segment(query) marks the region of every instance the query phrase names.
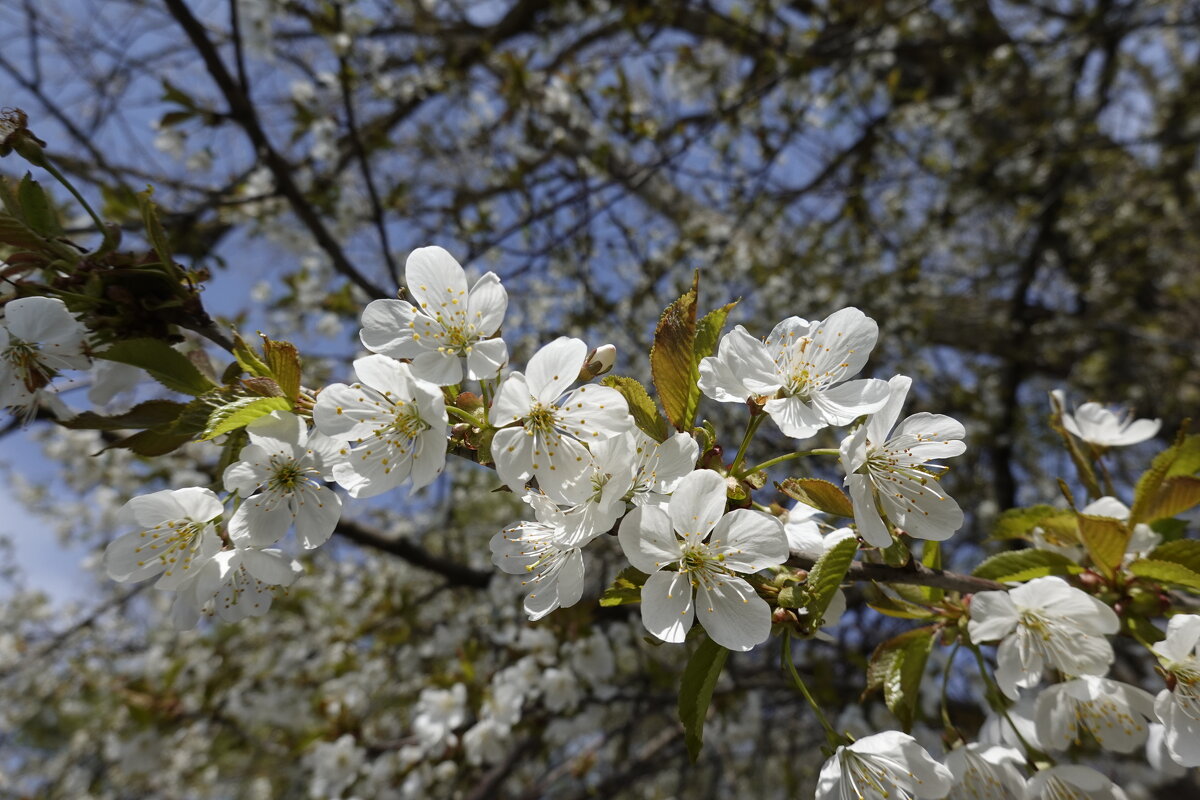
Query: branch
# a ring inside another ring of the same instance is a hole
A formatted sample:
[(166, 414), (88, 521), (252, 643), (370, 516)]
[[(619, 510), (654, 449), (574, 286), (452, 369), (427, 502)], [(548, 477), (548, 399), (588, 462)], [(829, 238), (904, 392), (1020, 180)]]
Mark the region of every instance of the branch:
[(334, 268), (374, 299), (385, 297), (389, 294), (370, 281), (351, 264), (345, 253), (296, 183), (291, 173), (291, 166), (274, 148), (263, 129), (255, 109), (226, 67), (202, 25), (190, 11), (183, 0), (164, 0), (166, 7), (179, 24), (202, 58), (208, 71), (230, 107), (229, 115), (245, 132), (269, 169), (280, 191), (289, 202), (293, 211), (308, 229), (321, 249), (331, 258)]
[[(913, 560), (907, 566), (899, 567), (882, 564), (854, 562), (847, 573), (846, 579), (853, 582), (872, 581), (882, 583), (893, 583), (922, 586), (964, 593), (999, 590), (1006, 591), (1011, 587), (995, 581), (932, 568)], [(811, 569), (815, 562), (812, 558), (794, 555), (785, 563), (805, 569)]]
[(487, 588), (493, 575), (491, 571), (478, 570), (433, 554), (407, 539), (387, 537), (383, 532), (356, 521), (341, 519), (335, 529), (338, 534), (355, 543), (397, 556), (414, 566), (440, 575), (453, 585), (480, 589)]

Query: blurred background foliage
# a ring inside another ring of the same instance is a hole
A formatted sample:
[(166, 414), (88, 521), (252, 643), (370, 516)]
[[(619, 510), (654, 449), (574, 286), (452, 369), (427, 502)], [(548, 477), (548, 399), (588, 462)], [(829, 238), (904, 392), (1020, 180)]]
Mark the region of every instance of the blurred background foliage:
[[(301, 344), (312, 385), (346, 378), (364, 302), (397, 293), (408, 250), (439, 243), (475, 270), (496, 270), (512, 297), (505, 331), (518, 365), (540, 344), (562, 333), (619, 345), (618, 373), (644, 376), (656, 316), (701, 273), (701, 311), (743, 297), (732, 318), (760, 337), (786, 315), (819, 318), (846, 304), (862, 307), (882, 328), (869, 373), (914, 375), (914, 408), (951, 414), (967, 424), (969, 449), (943, 481), (970, 515), (945, 558), (969, 568), (997, 510), (1057, 498), (1056, 476), (1072, 477), (1067, 460), (1049, 453), (1047, 389), (1066, 386), (1070, 399), (1125, 403), (1172, 434), (1199, 403), (1200, 298), (1200, 7), (1190, 1), (1077, 0), (933, 2), (454, 0), (0, 0), (2, 103), (24, 109), (52, 156), (133, 242), (142, 228), (135, 194), (152, 184), (177, 256), (212, 275), (208, 312)], [(586, 602), (530, 629), (505, 578), (488, 578), (487, 537), (520, 515), (487, 474), (465, 465), (429, 495), (362, 507), (287, 600), (261, 620), (183, 635), (161, 629), (148, 595), (98, 582), (89, 611), (62, 614), (16, 577), (1, 632), (0, 796), (100, 797), (303, 796), (555, 797), (794, 796), (811, 785), (820, 737), (766, 653), (731, 659), (701, 764), (688, 767), (672, 704), (682, 651), (643, 645), (637, 621)], [(62, 536), (96, 550), (114, 536), (112, 509), (149, 484), (173, 485), (212, 468), (217, 449), (195, 446), (155, 463), (111, 452), (97, 458), (93, 433), (34, 430), (62, 472), (53, 487), (24, 485), (26, 500), (50, 514)], [(514, 669), (536, 685), (560, 663), (578, 684), (578, 697), (531, 690), (493, 751), (447, 739), (434, 754), (409, 732), (422, 688), (464, 683), (469, 694), (459, 734), (493, 712)], [(860, 667), (888, 624), (854, 615), (832, 642), (807, 645), (803, 660), (834, 707), (862, 691)], [(706, 403), (701, 410), (736, 447), (740, 412)], [(1116, 473), (1135, 476), (1150, 449), (1133, 448)], [(598, 595), (617, 562), (590, 571)], [(89, 222), (61, 197), (83, 239)], [(17, 178), (23, 167), (7, 158), (0, 169)]]

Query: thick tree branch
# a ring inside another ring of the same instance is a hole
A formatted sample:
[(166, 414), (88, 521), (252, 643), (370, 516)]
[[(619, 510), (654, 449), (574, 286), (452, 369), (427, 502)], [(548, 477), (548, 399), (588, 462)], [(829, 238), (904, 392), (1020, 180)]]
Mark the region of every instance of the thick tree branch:
[[(882, 583), (891, 583), (922, 586), (964, 593), (999, 590), (1004, 591), (1010, 587), (996, 581), (930, 568), (914, 560), (904, 567), (895, 567), (884, 564), (857, 562), (852, 564), (845, 578), (850, 582), (872, 581)], [(810, 570), (815, 563), (813, 559), (794, 555), (787, 564)]]
[(487, 587), (492, 577), (492, 571), (478, 570), (433, 554), (406, 539), (389, 537), (382, 532), (357, 521), (343, 519), (338, 522), (335, 532), (343, 537), (358, 544), (397, 556), (416, 567), (441, 575), (453, 585), (481, 589)]

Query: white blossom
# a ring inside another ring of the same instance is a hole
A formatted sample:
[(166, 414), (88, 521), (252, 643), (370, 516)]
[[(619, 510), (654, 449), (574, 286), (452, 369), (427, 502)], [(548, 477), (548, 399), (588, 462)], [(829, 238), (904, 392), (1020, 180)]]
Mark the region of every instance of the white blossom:
[[(823, 556), (827, 551), (841, 542), (850, 539), (857, 539), (856, 534), (849, 528), (836, 529), (825, 535), (821, 534), (816, 523), (807, 517), (807, 509), (818, 512), (810, 506), (797, 502), (789, 512), (788, 519), (784, 526), (790, 552), (815, 561)], [(834, 593), (823, 614), (822, 628), (832, 628), (838, 624), (847, 607), (845, 593), (839, 588)], [(807, 608), (795, 609), (797, 614), (804, 615), (808, 613)], [(818, 638), (829, 638), (827, 634), (818, 632)]]
[(576, 482), (559, 487), (547, 487), (558, 490), (551, 494), (557, 502), (565, 506), (563, 516), (564, 530), (561, 535), (561, 543), (569, 545), (580, 545), (609, 530), (626, 511), (625, 497), (634, 490), (635, 461), (636, 455), (631, 434), (627, 432), (592, 444), (584, 475)]
[(1155, 713), (1164, 726), (1164, 741), (1171, 758), (1184, 767), (1200, 767), (1200, 615), (1187, 614), (1173, 616), (1168, 623), (1166, 638), (1152, 647), (1162, 667), (1170, 677), (1173, 687), (1160, 691), (1155, 701)]
[(449, 689), (439, 689), (428, 687), (422, 690), (416, 706), (413, 724), (414, 733), (425, 747), (435, 747), (448, 742), (454, 744), (453, 731), (461, 726), (466, 720), (467, 704), (467, 690), (464, 684), (456, 683)]
[(109, 577), (119, 582), (140, 581), (162, 573), (155, 585), (158, 589), (174, 591), (191, 579), (222, 547), (213, 523), (223, 512), (222, 503), (211, 490), (200, 488), (173, 489), (132, 498), (119, 511), (118, 520), (123, 527), (133, 526), (134, 530), (112, 541), (106, 549), (103, 560)]
[(568, 531), (565, 515), (549, 497), (539, 493), (532, 493), (523, 498), (534, 510), (536, 521), (523, 521), (508, 527), (493, 536), (490, 543), (494, 564), (506, 573), (527, 576), (522, 585), (531, 586), (523, 607), (531, 620), (540, 619), (558, 608), (574, 605), (583, 594), (584, 564), (580, 548), (602, 531), (595, 531), (587, 538), (579, 539), (576, 531)]
[(860, 416), (879, 410), (888, 399), (886, 382), (876, 379), (847, 380), (860, 372), (877, 340), (878, 325), (859, 310), (853, 307), (840, 309), (825, 320), (810, 322), (795, 316), (778, 323), (764, 342), (754, 338), (741, 326), (737, 326), (720, 341), (717, 355), (701, 360), (699, 387), (704, 394), (720, 402), (744, 403), (750, 398), (766, 398), (765, 410), (784, 434), (798, 439), (809, 438), (828, 425), (846, 425)]
[(465, 273), (457, 261), (442, 247), (432, 246), (415, 249), (406, 260), (405, 279), (408, 291), (417, 305), (401, 300), (382, 299), (371, 302), (364, 310), (360, 337), (364, 346), (371, 351), (399, 359), (411, 359), (412, 375), (439, 385), (459, 384), (463, 378), (462, 359), (466, 361), (467, 375), (471, 380), (493, 379), (507, 360), (507, 346), (501, 338), (493, 338), (503, 321), (507, 309), (508, 297), (497, 276), (491, 272), (484, 274), (468, 292)]
[(40, 390), (60, 371), (66, 369), (86, 369), (90, 362), (85, 353), (86, 328), (72, 315), (60, 299), (35, 296), (9, 300), (3, 307), (4, 316), (0, 321), (0, 408), (11, 407), (28, 410), (35, 404)]
[(997, 653), (996, 681), (1006, 696), (1016, 700), (1019, 688), (1028, 688), (1038, 683), (1047, 665), (1071, 676), (1104, 675), (1114, 658), (1111, 644), (1105, 637), (1119, 631), (1119, 619), (1110, 607), (1055, 576), (1045, 576), (1006, 591), (979, 592), (973, 596), (970, 608), (969, 635), (975, 643), (1001, 640)]
[(506, 377), (498, 389), (491, 410), (491, 424), (504, 428), (495, 433), (492, 443), (492, 452), (500, 479), (518, 494), (530, 477), (536, 477), (541, 490), (556, 496), (567, 486), (582, 479), (589, 469), (589, 452), (582, 442), (598, 442), (628, 431), (633, 426), (626, 401), (620, 393), (609, 387), (593, 385), (581, 386), (563, 397), (569, 386), (577, 379), (587, 353), (587, 345), (579, 339), (562, 337), (541, 348), (531, 359), (525, 373), (513, 372)]
[(229, 538), (238, 546), (264, 547), (277, 542), (293, 523), (305, 549), (318, 547), (330, 538), (340, 516), (341, 499), (320, 481), (333, 479), (332, 465), (338, 460), (338, 443), (316, 432), (310, 435), (303, 420), (291, 412), (275, 411), (246, 425), (249, 442), (240, 452), (240, 461), (227, 466), (222, 479), (227, 491), (239, 493), (244, 499), (230, 520), (228, 527)]
[(493, 718), (483, 718), (472, 727), (463, 735), (463, 745), (466, 752), (468, 762), (474, 765), (493, 764), (501, 761), (507, 755), (509, 743), (511, 739), (511, 729), (506, 725)]
[(848, 746), (839, 746), (834, 755), (825, 762), (818, 778), (815, 800), (846, 800), (853, 797), (862, 800), (886, 800), (893, 797), (906, 798), (942, 798), (951, 790), (952, 777), (948, 768), (936, 761), (909, 735), (895, 731), (885, 731), (858, 740)]
[[(745, 651), (766, 640), (770, 632), (770, 608), (749, 583), (734, 573), (753, 573), (782, 563), (789, 556), (782, 523), (776, 517), (743, 508), (726, 514), (726, 478), (709, 469), (690, 473), (679, 483), (666, 510), (651, 506), (638, 507), (624, 518), (619, 531), (620, 545), (632, 565), (650, 575), (642, 589), (642, 621), (648, 630), (663, 641), (681, 643), (696, 616), (714, 642), (732, 650)], [(702, 610), (695, 611), (694, 593)]]
[(334, 742), (318, 741), (305, 759), (312, 769), (312, 779), (308, 786), (308, 796), (314, 800), (325, 800), (342, 796), (343, 792), (356, 781), (365, 763), (366, 757), (365, 751), (359, 747), (351, 734), (344, 734)]
[(1161, 419), (1133, 419), (1131, 412), (1121, 416), (1096, 402), (1087, 402), (1077, 408), (1073, 414), (1066, 411), (1064, 396), (1061, 390), (1056, 390), (1052, 393), (1062, 411), (1062, 425), (1070, 433), (1078, 438), (1097, 446), (1108, 447), (1133, 445), (1154, 437), (1161, 427)]
[(693, 471), (699, 454), (699, 446), (690, 434), (683, 432), (677, 433), (659, 444), (639, 429), (634, 428), (626, 435), (631, 438), (635, 455), (635, 472), (631, 500), (637, 506), (648, 505), (665, 506), (680, 481)]
[(173, 624), (177, 629), (186, 630), (195, 627), (202, 613), (216, 614), (225, 622), (234, 623), (249, 617), (265, 615), (269, 610), (278, 587), (289, 587), (302, 572), (300, 563), (276, 549), (235, 548), (219, 552), (196, 572), (192, 580), (180, 587), (172, 611)]
[(1144, 690), (1114, 680), (1092, 676), (1084, 677), (1047, 687), (1039, 694), (1036, 707), (1036, 718), (1040, 743), (1049, 749), (1064, 750), (1081, 742), (1085, 729), (1103, 749), (1129, 754), (1145, 743), (1149, 730), (1149, 722), (1155, 719), (1154, 697)]
[(1101, 773), (1087, 766), (1069, 764), (1056, 766), (1037, 772), (1029, 780), (1026, 786), (1025, 800), (1127, 800), (1127, 796), (1122, 789)]
[(912, 414), (897, 426), (896, 422), (912, 381), (906, 376), (895, 376), (887, 383), (890, 391), (886, 405), (841, 443), (841, 463), (847, 475), (845, 480), (853, 502), (855, 520), (860, 534), (872, 546), (885, 547), (891, 544), (892, 536), (880, 513), (880, 508), (891, 523), (916, 538), (939, 541), (947, 539), (963, 524), (963, 513), (957, 504), (941, 487), (937, 479), (945, 470), (929, 461), (960, 455), (965, 450), (963, 425), (948, 416), (925, 413)]
[(340, 453), (344, 457), (333, 464), (333, 476), (354, 498), (374, 496), (395, 488), (411, 477), (414, 490), (428, 485), (444, 470), (448, 419), (442, 392), (436, 385), (413, 376), (409, 366), (382, 355), (370, 355), (355, 361), (354, 366), (359, 382), (351, 385), (336, 383), (322, 389), (313, 412), (314, 422), (320, 432), (344, 443)]
[(977, 800), (1023, 800), (1026, 781), (1017, 768), (1025, 762), (1020, 751), (1011, 747), (971, 743), (955, 748), (946, 754), (945, 763), (953, 778), (953, 797)]

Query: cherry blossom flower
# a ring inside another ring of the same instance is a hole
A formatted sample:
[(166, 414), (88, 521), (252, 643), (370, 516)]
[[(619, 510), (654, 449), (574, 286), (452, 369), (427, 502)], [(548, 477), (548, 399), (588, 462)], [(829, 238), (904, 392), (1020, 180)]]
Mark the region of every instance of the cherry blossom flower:
[(289, 587), (303, 571), (298, 562), (276, 549), (235, 548), (219, 552), (199, 569), (191, 581), (181, 587), (172, 610), (173, 623), (177, 629), (186, 630), (195, 627), (201, 614), (206, 612), (230, 623), (267, 613), (275, 596), (276, 587)]
[(90, 362), (85, 352), (86, 328), (76, 320), (60, 299), (42, 297), (27, 297), (9, 300), (3, 307), (4, 315), (0, 322), (0, 408), (10, 407), (31, 410), (37, 399), (38, 393), (60, 371), (66, 369), (87, 369)]
[(109, 577), (118, 582), (140, 581), (162, 573), (155, 585), (158, 589), (174, 591), (194, 577), (201, 568), (222, 549), (213, 521), (223, 513), (222, 503), (211, 490), (200, 488), (185, 488), (174, 490), (164, 490), (133, 498), (118, 511), (118, 519), (123, 526), (135, 526), (135, 530), (112, 541), (105, 550), (104, 561)]
[(753, 573), (782, 563), (789, 555), (781, 521), (761, 512), (741, 509), (725, 514), (726, 478), (711, 470), (698, 470), (681, 479), (666, 510), (651, 506), (638, 507), (624, 518), (619, 531), (620, 546), (633, 566), (650, 574), (642, 590), (642, 620), (648, 630), (663, 641), (681, 643), (696, 616), (714, 642), (732, 650), (745, 651), (766, 640), (770, 631), (770, 608), (749, 583), (734, 573)]
[(690, 434), (681, 432), (659, 443), (635, 427), (627, 436), (632, 439), (631, 445), (636, 455), (634, 482), (630, 499), (635, 506), (652, 505), (663, 507), (681, 480), (693, 471), (699, 454), (699, 446)]
[(422, 690), (416, 706), (413, 724), (414, 733), (424, 746), (432, 748), (447, 743), (453, 745), (456, 741), (453, 731), (461, 726), (466, 720), (467, 689), (463, 683), (457, 683), (447, 690), (428, 687)]
[(531, 621), (536, 621), (558, 608), (574, 605), (582, 596), (584, 569), (581, 547), (603, 531), (594, 531), (589, 538), (579, 540), (573, 532), (568, 533), (566, 516), (549, 497), (540, 493), (530, 493), (524, 499), (534, 510), (536, 521), (523, 521), (508, 527), (493, 536), (490, 543), (494, 564), (506, 573), (529, 576), (522, 584), (531, 586), (523, 606)]
[(1074, 414), (1067, 412), (1063, 392), (1055, 389), (1052, 394), (1062, 412), (1062, 425), (1070, 433), (1080, 439), (1101, 447), (1126, 446), (1136, 444), (1154, 437), (1161, 427), (1161, 419), (1133, 419), (1131, 412), (1121, 416), (1096, 402), (1087, 402), (1077, 408)]
[(415, 377), (409, 366), (382, 355), (371, 355), (354, 361), (354, 368), (360, 382), (350, 385), (336, 383), (324, 388), (318, 398), (312, 417), (318, 431), (344, 443), (340, 451), (343, 458), (332, 465), (333, 476), (354, 498), (371, 497), (393, 489), (411, 477), (414, 490), (428, 485), (444, 470), (448, 419), (442, 392), (438, 386)]
[(1164, 725), (1164, 741), (1167, 751), (1175, 762), (1186, 767), (1200, 767), (1200, 615), (1175, 615), (1168, 623), (1166, 638), (1153, 646), (1153, 651), (1173, 683), (1173, 688), (1163, 689), (1155, 699), (1155, 710), (1158, 718)]
[(878, 328), (875, 322), (856, 308), (843, 308), (824, 320), (810, 322), (794, 316), (779, 323), (764, 342), (754, 338), (740, 325), (721, 338), (717, 355), (701, 360), (699, 387), (705, 395), (720, 402), (744, 403), (748, 398), (766, 398), (765, 410), (784, 434), (798, 439), (809, 438), (828, 425), (846, 425), (858, 417), (879, 410), (889, 398), (885, 381), (874, 379), (847, 380), (860, 372), (877, 340)]
[(1046, 665), (1072, 676), (1104, 675), (1114, 658), (1111, 644), (1105, 637), (1119, 631), (1119, 619), (1110, 607), (1055, 576), (1045, 576), (1006, 591), (979, 592), (973, 596), (970, 608), (969, 635), (974, 643), (1001, 640), (997, 654), (996, 681), (1006, 696), (1016, 700), (1019, 688), (1028, 688), (1038, 683)]
[(592, 444), (587, 468), (582, 478), (574, 483), (559, 487), (547, 487), (548, 491), (557, 488), (556, 501), (568, 507), (564, 509), (564, 529), (561, 543), (568, 545), (587, 542), (596, 536), (609, 530), (626, 511), (625, 497), (634, 489), (635, 451), (631, 434), (626, 433)]
[(864, 800), (882, 800), (896, 796), (902, 798), (942, 798), (951, 790), (952, 776), (949, 769), (935, 760), (910, 735), (895, 731), (884, 731), (860, 739), (849, 745), (838, 747), (833, 756), (826, 761), (819, 774), (815, 800), (843, 800), (854, 797)]
[(498, 389), (491, 411), (491, 423), (502, 428), (493, 437), (492, 452), (500, 479), (519, 494), (530, 477), (536, 477), (542, 490), (558, 496), (566, 486), (581, 480), (589, 470), (589, 454), (582, 442), (598, 442), (631, 430), (632, 422), (625, 399), (615, 389), (595, 385), (581, 386), (563, 397), (568, 388), (577, 378), (587, 353), (587, 345), (579, 339), (562, 337), (541, 348), (531, 359), (525, 373), (515, 372), (508, 375)]
[(962, 439), (965, 434), (962, 424), (945, 415), (921, 413), (911, 415), (895, 425), (912, 381), (906, 376), (895, 376), (888, 383), (890, 393), (885, 406), (841, 443), (841, 460), (853, 504), (855, 519), (860, 534), (871, 546), (886, 547), (893, 540), (880, 510), (892, 524), (902, 528), (912, 537), (938, 541), (947, 539), (963, 524), (963, 513), (955, 501), (941, 489), (938, 478), (945, 469), (929, 461), (960, 455), (966, 449)]
[(1125, 792), (1101, 773), (1089, 767), (1078, 765), (1061, 765), (1039, 771), (1030, 778), (1026, 786), (1025, 800), (1084, 800), (1128, 800)]
[(953, 778), (955, 797), (968, 797), (983, 800), (1023, 800), (1026, 781), (1017, 768), (1025, 762), (1020, 751), (1009, 747), (971, 743), (951, 750), (946, 756), (945, 763)]
[(246, 428), (250, 443), (239, 453), (242, 460), (227, 467), (223, 479), (226, 490), (239, 493), (245, 499), (232, 516), (228, 526), (229, 537), (239, 546), (263, 547), (277, 542), (292, 524), (296, 525), (297, 535), (306, 549), (318, 547), (330, 538), (340, 516), (342, 500), (320, 481), (333, 479), (332, 466), (338, 459), (338, 443), (319, 433), (309, 433), (303, 420), (289, 412), (275, 411), (250, 423)]
[(1048, 687), (1039, 694), (1036, 707), (1036, 716), (1039, 740), (1045, 747), (1056, 750), (1066, 750), (1073, 744), (1079, 744), (1084, 730), (1088, 731), (1102, 748), (1128, 754), (1144, 744), (1149, 733), (1149, 722), (1155, 719), (1154, 697), (1144, 690), (1114, 680), (1092, 676), (1080, 678)]
[(490, 271), (482, 276), (468, 292), (465, 272), (452, 256), (441, 247), (432, 246), (415, 249), (407, 259), (405, 269), (407, 288), (417, 305), (401, 300), (381, 299), (369, 303), (362, 316), (361, 342), (368, 350), (398, 359), (410, 359), (413, 376), (440, 385), (458, 384), (463, 380), (462, 359), (466, 360), (467, 375), (471, 380), (493, 379), (507, 360), (507, 346), (502, 339), (493, 337), (502, 323), (507, 307), (507, 294), (496, 275)]

